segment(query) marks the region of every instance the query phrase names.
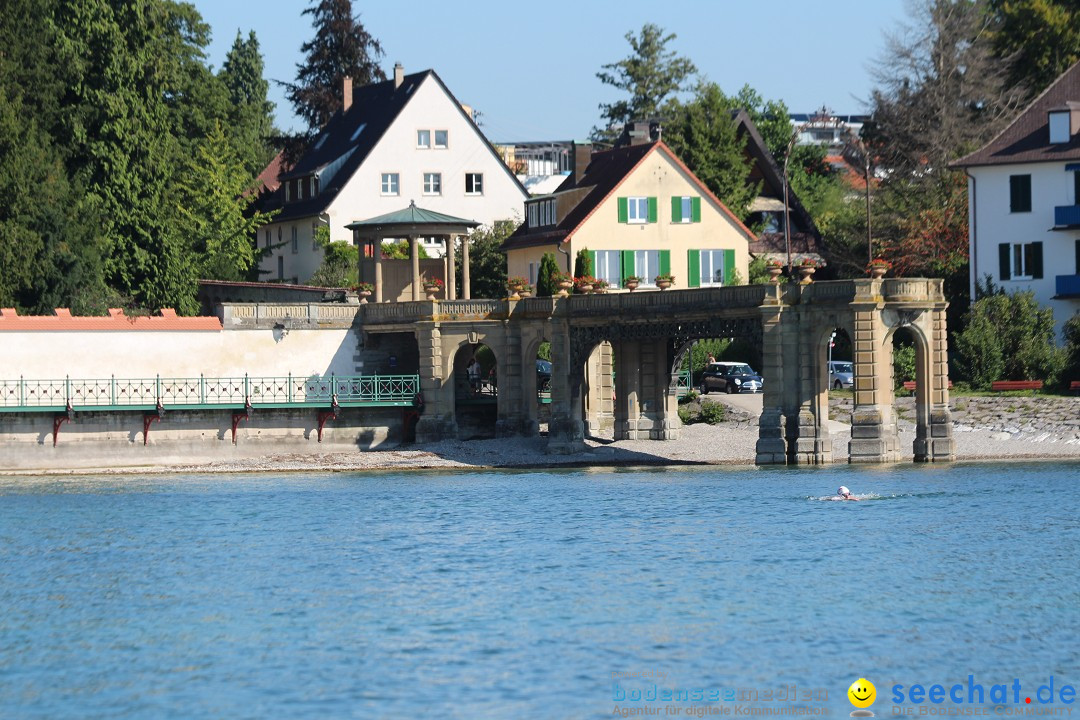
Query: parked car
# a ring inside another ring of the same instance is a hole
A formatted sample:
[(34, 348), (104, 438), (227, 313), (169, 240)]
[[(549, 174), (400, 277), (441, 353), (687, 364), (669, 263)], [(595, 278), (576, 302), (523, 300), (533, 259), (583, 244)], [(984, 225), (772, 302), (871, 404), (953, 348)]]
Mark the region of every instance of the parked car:
[(552, 366), (551, 362), (540, 359), (536, 359), (537, 385), (538, 392), (549, 392), (552, 373)]
[(854, 386), (853, 365), (851, 361), (829, 361), (829, 386), (833, 389), (848, 389)]
[(723, 391), (729, 394), (763, 392), (763, 378), (745, 363), (731, 362), (714, 362), (708, 364), (701, 378), (701, 394), (708, 394), (711, 390)]

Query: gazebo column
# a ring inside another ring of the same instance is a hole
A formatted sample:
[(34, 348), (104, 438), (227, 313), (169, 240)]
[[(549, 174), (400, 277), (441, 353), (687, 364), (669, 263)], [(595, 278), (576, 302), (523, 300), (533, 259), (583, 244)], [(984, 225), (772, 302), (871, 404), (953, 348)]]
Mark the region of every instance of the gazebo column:
[(466, 235), (462, 235), (462, 255), (463, 277), (463, 288), (462, 299), (471, 299), (470, 285), (469, 254), (469, 237)]
[(420, 301), (420, 272), (418, 248), (418, 236), (412, 233), (409, 237), (410, 254), (412, 269), (412, 301)]
[(456, 300), (456, 274), (455, 270), (456, 260), (456, 237), (451, 234), (447, 236), (447, 250), (446, 255), (448, 262), (446, 279), (447, 297), (448, 300)]
[(382, 238), (376, 237), (373, 242), (374, 275), (375, 293), (375, 302), (380, 303), (384, 301), (383, 286), (382, 253), (381, 249), (382, 245)]

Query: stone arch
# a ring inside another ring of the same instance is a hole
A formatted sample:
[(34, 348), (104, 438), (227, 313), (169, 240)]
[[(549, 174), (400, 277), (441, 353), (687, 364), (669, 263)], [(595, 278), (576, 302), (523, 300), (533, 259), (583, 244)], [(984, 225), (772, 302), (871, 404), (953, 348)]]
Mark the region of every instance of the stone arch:
[[(501, 343), (483, 333), (476, 333), (475, 344), (467, 337), (453, 345), (446, 362), (445, 381), (449, 389), (457, 435), (460, 439), (495, 437), (498, 431), (499, 407), (497, 376), (502, 360)], [(483, 347), (490, 351), (496, 373), (494, 377), (488, 374), (490, 369), (486, 364), (478, 374), (479, 384), (474, 386), (466, 370), (470, 359), (483, 360)]]

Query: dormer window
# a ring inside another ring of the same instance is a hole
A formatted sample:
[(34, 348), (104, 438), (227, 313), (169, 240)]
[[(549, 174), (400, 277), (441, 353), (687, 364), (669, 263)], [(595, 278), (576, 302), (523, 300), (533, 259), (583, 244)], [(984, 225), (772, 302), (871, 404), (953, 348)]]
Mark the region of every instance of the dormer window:
[(309, 180), (309, 198), (315, 198), (317, 194), (317, 181), (316, 176), (312, 175)]
[(1071, 110), (1067, 109), (1053, 110), (1048, 113), (1049, 119), (1050, 144), (1062, 144), (1070, 142), (1072, 133), (1071, 122)]

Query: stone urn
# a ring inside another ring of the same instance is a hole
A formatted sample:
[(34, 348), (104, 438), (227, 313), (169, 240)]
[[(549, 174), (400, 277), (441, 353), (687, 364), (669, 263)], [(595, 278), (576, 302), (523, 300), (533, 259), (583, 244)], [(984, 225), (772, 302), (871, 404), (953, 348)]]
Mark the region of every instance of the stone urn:
[(631, 292), (635, 291), (639, 286), (639, 281), (628, 281), (625, 285), (626, 289)]
[(559, 289), (558, 296), (561, 297), (568, 297), (569, 291), (573, 286), (573, 281), (560, 281), (558, 284)]
[(510, 293), (509, 299), (518, 300), (523, 297), (523, 286), (519, 285), (515, 285), (510, 287), (511, 295)]
[(426, 294), (426, 299), (430, 301), (435, 301), (440, 290), (438, 286), (431, 285), (433, 286), (425, 286), (424, 290)]
[(523, 288), (519, 293), (521, 298), (523, 299), (531, 297), (532, 293), (528, 288)]
[(816, 271), (816, 268), (812, 266), (805, 266), (805, 265), (798, 268), (800, 275), (800, 284), (808, 284), (812, 283), (812, 277)]
[(773, 266), (771, 265), (766, 268), (769, 274), (769, 282), (772, 284), (778, 284), (779, 280), (779, 276), (782, 274), (783, 268), (780, 266)]
[(658, 280), (656, 283), (657, 287), (662, 291), (669, 289), (672, 285), (672, 282), (667, 280)]
[(577, 292), (584, 294), (590, 294), (593, 290), (593, 286), (590, 284), (584, 284), (584, 283), (577, 286)]
[(344, 300), (346, 304), (359, 304), (360, 300), (359, 293), (351, 291), (346, 291), (344, 295)]
[(368, 304), (368, 298), (371, 297), (372, 293), (373, 292), (365, 290), (363, 291), (359, 291), (357, 294), (359, 298), (359, 304)]
[(871, 279), (879, 279), (883, 277), (886, 273), (888, 269), (886, 265), (872, 265), (869, 267), (869, 271)]

